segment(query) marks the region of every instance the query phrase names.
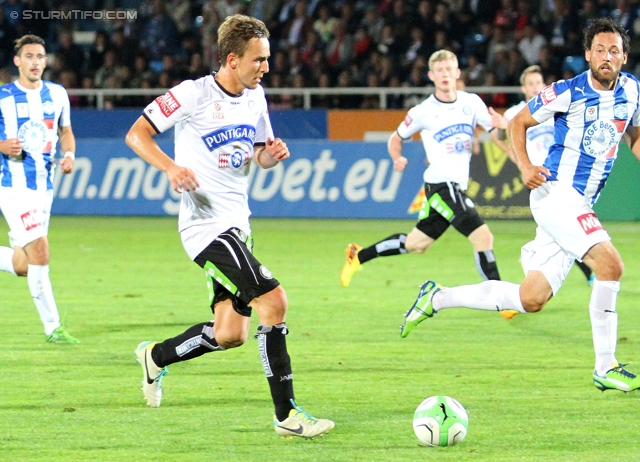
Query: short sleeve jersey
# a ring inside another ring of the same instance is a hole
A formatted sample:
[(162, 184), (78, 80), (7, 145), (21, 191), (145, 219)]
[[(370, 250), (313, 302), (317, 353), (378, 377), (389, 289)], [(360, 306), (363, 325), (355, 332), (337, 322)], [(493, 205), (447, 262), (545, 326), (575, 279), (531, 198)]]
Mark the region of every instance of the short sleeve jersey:
[(58, 127), (70, 126), (70, 105), (66, 90), (60, 85), (44, 80), (39, 89), (26, 89), (16, 81), (0, 87), (0, 140), (18, 138), (23, 148), (22, 155), (16, 156), (2, 155), (2, 167), (0, 175), (0, 183), (1, 187), (24, 188), (43, 191), (53, 189), (53, 177), (55, 169), (55, 156), (58, 139)]
[(467, 190), (469, 175), (469, 168), (474, 130), (478, 124), (488, 131), (492, 128), (490, 115), (486, 106), (478, 95), (457, 90), (457, 99), (453, 102), (441, 102), (433, 94), (419, 104), (409, 110), (404, 120), (396, 130), (400, 138), (407, 139), (419, 131), (429, 165), (423, 176), (425, 183), (435, 183), (450, 182), (457, 183), (463, 190)]
[(549, 180), (566, 182), (574, 187), (591, 204), (595, 203), (610, 173), (617, 155), (619, 143), (628, 125), (636, 126), (640, 125), (639, 95), (640, 91), (638, 80), (630, 74), (622, 72), (613, 91), (599, 91), (593, 87), (591, 71), (588, 70), (574, 78), (557, 82), (545, 88), (529, 102), (529, 108), (535, 120), (543, 122), (551, 118), (555, 119), (554, 142), (544, 163), (551, 173)]
[(143, 115), (159, 133), (175, 126), (175, 160), (178, 165), (189, 168), (194, 172), (200, 185), (196, 190), (182, 193), (179, 217), (179, 226), (184, 246), (192, 260), (220, 233), (231, 227), (238, 227), (249, 234), (248, 175), (255, 145), (264, 145), (269, 137), (273, 137), (264, 91), (260, 85), (255, 89), (246, 89), (239, 95), (231, 95), (217, 83), (212, 74), (196, 80), (187, 80), (157, 98), (144, 109)]
[[(554, 137), (554, 118), (550, 119), (539, 125), (529, 128), (526, 133), (526, 150), (530, 160), (533, 165), (542, 166), (550, 148), (553, 143)], [(513, 119), (527, 104), (523, 101), (504, 112), (504, 117), (509, 120)]]

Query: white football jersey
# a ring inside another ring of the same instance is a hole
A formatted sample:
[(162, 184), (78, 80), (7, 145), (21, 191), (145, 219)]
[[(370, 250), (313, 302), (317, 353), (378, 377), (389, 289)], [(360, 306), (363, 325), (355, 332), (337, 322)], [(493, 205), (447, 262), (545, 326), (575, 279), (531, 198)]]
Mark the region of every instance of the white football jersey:
[[(543, 165), (544, 161), (553, 142), (554, 138), (554, 119), (551, 118), (546, 121), (534, 127), (529, 128), (526, 133), (526, 150), (529, 158), (532, 164), (538, 166)], [(523, 101), (518, 104), (510, 108), (504, 113), (504, 117), (509, 120), (513, 119), (527, 104)]]
[(193, 260), (219, 234), (233, 226), (249, 233), (248, 175), (255, 145), (264, 145), (269, 137), (274, 137), (267, 110), (267, 104), (263, 88), (259, 86), (253, 90), (246, 89), (241, 95), (231, 95), (217, 83), (212, 74), (196, 80), (186, 80), (149, 104), (143, 111), (144, 117), (161, 133), (175, 125), (175, 160), (178, 165), (189, 168), (194, 172), (200, 185), (196, 190), (182, 193), (179, 217), (179, 227), (183, 243), (188, 254)]
[(492, 128), (491, 117), (485, 104), (478, 95), (457, 90), (456, 102), (442, 102), (432, 95), (408, 111), (407, 116), (397, 129), (398, 136), (406, 140), (419, 131), (429, 165), (425, 171), (423, 178), (426, 183), (455, 182), (464, 190), (468, 188), (469, 168), (473, 138), (475, 127), (479, 124), (488, 131)]
[(6, 187), (27, 188), (33, 190), (53, 190), (53, 177), (55, 169), (55, 156), (58, 137), (58, 127), (70, 126), (70, 105), (66, 90), (61, 85), (43, 80), (39, 89), (26, 89), (16, 81), (0, 87), (0, 139), (18, 138), (23, 148), (22, 156), (2, 155), (2, 166), (0, 176), (0, 185)]
[(554, 142), (544, 163), (551, 173), (550, 181), (560, 181), (569, 184), (585, 197), (589, 204), (595, 203), (610, 173), (617, 154), (619, 143), (629, 123), (633, 126), (640, 126), (640, 111), (639, 104), (640, 88), (638, 80), (632, 74), (621, 72), (614, 91), (600, 91), (593, 88), (591, 71), (588, 70), (573, 78), (565, 81), (560, 81), (546, 87), (528, 103), (532, 116), (539, 122), (543, 122), (551, 118), (555, 119)]

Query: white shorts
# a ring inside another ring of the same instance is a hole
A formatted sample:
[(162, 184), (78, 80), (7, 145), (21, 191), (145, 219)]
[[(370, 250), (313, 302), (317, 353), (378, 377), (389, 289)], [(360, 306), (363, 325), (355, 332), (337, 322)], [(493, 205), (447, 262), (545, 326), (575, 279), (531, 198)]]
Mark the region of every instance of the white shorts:
[(532, 270), (541, 271), (549, 282), (555, 295), (562, 284), (575, 260), (581, 260), (592, 246), (610, 240), (610, 236), (603, 228), (591, 207), (573, 187), (554, 182), (548, 182), (533, 191), (530, 196), (531, 210), (538, 227), (535, 239), (522, 247), (521, 260), (525, 274)]
[(18, 246), (23, 247), (39, 238), (47, 235), (53, 199), (53, 190), (38, 191), (22, 188), (0, 187), (0, 208), (10, 229), (9, 235), (11, 247)]

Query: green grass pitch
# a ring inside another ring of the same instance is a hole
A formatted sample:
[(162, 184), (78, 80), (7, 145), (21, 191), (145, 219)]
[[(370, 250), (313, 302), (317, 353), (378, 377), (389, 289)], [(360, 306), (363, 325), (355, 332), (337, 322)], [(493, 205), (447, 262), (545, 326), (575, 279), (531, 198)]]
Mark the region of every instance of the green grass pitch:
[[(188, 259), (181, 246), (175, 218), (53, 217), (50, 233), (52, 282), (64, 324), (82, 343), (75, 346), (46, 345), (43, 332), (25, 280), (0, 273), (0, 461), (414, 461), (566, 461), (639, 460), (640, 393), (599, 392), (590, 383), (594, 359), (588, 310), (590, 291), (581, 272), (575, 267), (556, 298), (540, 313), (505, 321), (496, 313), (450, 309), (421, 324), (407, 339), (400, 339), (399, 327), (423, 280), (430, 277), (447, 286), (479, 282), (469, 242), (451, 230), (424, 255), (410, 255), (377, 259), (367, 264), (355, 275), (349, 288), (341, 288), (338, 277), (347, 243), (370, 244), (395, 232), (409, 232), (414, 221), (300, 220), (254, 219), (252, 224), (256, 241), (255, 254), (281, 282), (289, 295), (288, 338), (298, 403), (315, 416), (333, 419), (337, 425), (328, 435), (311, 441), (279, 439), (271, 427), (272, 407), (255, 340), (251, 337), (243, 347), (171, 366), (165, 381), (163, 406), (158, 409), (146, 408), (140, 389), (141, 371), (132, 352), (141, 340), (162, 340), (210, 317), (204, 273)], [(619, 326), (618, 358), (640, 373), (640, 223), (604, 223), (627, 266), (618, 300)], [(465, 406), (470, 417), (469, 432), (463, 444), (449, 448), (420, 448), (411, 426), (413, 411), (424, 398), (439, 394), (453, 396)], [(521, 282), (520, 247), (534, 236), (533, 222), (490, 222), (502, 279)], [(2, 219), (1, 235), (8, 230)], [(258, 324), (254, 314), (252, 332)]]

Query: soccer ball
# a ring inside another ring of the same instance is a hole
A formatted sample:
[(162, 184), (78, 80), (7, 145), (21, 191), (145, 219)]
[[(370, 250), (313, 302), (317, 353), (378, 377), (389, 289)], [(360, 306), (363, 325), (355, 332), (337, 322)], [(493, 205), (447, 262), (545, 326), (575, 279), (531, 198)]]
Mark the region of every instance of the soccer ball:
[(447, 396), (433, 396), (424, 400), (417, 408), (414, 414), (413, 424), (414, 432), (421, 443), (428, 446), (451, 446), (459, 443), (463, 441), (466, 435), (468, 426), (468, 417), (465, 409), (459, 402), (452, 398)]

